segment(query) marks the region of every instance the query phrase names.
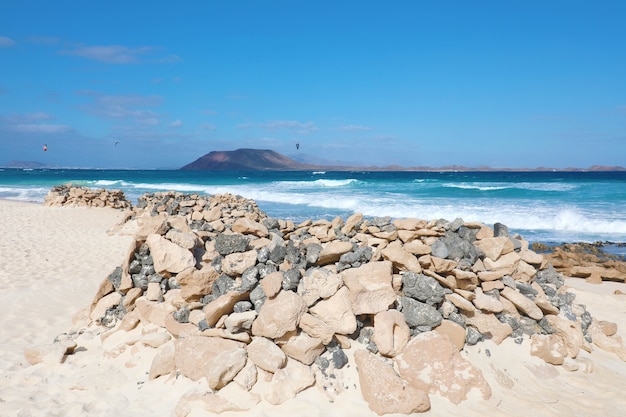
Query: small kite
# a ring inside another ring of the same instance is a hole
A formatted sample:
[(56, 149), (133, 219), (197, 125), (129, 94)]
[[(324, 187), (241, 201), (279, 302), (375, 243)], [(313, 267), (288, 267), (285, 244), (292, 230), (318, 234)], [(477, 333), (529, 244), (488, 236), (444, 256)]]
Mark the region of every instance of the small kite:
[(48, 149), (47, 144), (44, 144), (43, 146), (43, 150), (45, 153)]
[(298, 143), (296, 143), (296, 149), (298, 150), (300, 146), (300, 144)]
[(118, 141), (116, 141), (114, 145), (115, 147), (121, 142)]

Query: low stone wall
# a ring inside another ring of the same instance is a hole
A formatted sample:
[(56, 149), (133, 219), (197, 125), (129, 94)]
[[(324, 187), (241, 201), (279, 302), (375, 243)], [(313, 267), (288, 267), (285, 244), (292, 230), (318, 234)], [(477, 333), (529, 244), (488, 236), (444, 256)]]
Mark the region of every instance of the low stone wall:
[[(595, 320), (565, 287), (563, 277), (520, 236), (510, 236), (506, 226), (438, 220), (376, 218), (366, 219), (358, 213), (345, 219), (306, 221), (299, 224), (266, 216), (253, 201), (234, 195), (199, 196), (176, 193), (156, 193), (143, 196), (124, 227), (135, 230), (136, 244), (120, 266), (103, 281), (91, 307), (90, 319), (117, 332), (155, 324), (162, 331), (150, 333), (150, 345), (159, 350), (149, 371), (150, 379), (179, 373), (193, 380), (204, 379), (214, 394), (233, 381), (248, 392), (264, 374), (270, 381), (263, 399), (277, 405), (315, 384), (331, 396), (342, 392), (341, 373), (348, 361), (347, 348), (359, 346), (354, 356), (362, 392), (371, 409), (380, 414), (421, 412), (430, 408), (429, 394), (436, 393), (458, 404), (475, 388), (487, 399), (492, 393), (481, 372), (458, 353), (466, 345), (489, 339), (498, 344), (509, 337), (520, 343), (528, 337), (531, 353), (554, 365), (566, 364), (583, 349), (590, 352), (592, 343), (611, 345), (614, 327)], [(209, 410), (213, 395), (183, 397), (179, 405), (184, 410), (186, 402), (205, 401)], [(220, 411), (228, 409), (220, 399)]]
[(57, 186), (52, 187), (44, 199), (44, 205), (49, 206), (74, 206), (97, 207), (110, 207), (118, 209), (128, 209), (132, 207), (131, 202), (127, 200), (123, 192), (119, 190), (95, 189), (69, 184)]

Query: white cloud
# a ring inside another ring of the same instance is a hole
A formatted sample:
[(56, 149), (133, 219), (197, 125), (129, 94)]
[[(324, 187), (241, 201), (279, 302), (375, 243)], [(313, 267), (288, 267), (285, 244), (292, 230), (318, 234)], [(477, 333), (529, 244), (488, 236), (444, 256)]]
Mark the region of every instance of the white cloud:
[(2, 36), (0, 36), (0, 47), (10, 47), (14, 45), (15, 45), (15, 41), (10, 38)]
[(339, 130), (344, 131), (354, 131), (352, 132), (361, 131), (368, 131), (373, 130), (373, 128), (368, 126), (356, 125), (345, 125), (347, 126), (342, 126), (338, 128)]
[(145, 108), (159, 106), (163, 101), (162, 97), (158, 96), (126, 95), (105, 95), (89, 91), (84, 91), (77, 94), (96, 96), (94, 102), (84, 107), (89, 113), (113, 119), (128, 119), (143, 125), (156, 125), (160, 124), (160, 116), (155, 112)]
[(306, 122), (304, 123), (297, 121), (275, 120), (271, 120), (265, 123), (252, 123), (242, 124), (237, 127), (244, 128), (259, 127), (271, 132), (274, 132), (280, 130), (287, 130), (292, 131), (296, 133), (302, 134), (306, 134), (314, 132), (318, 130), (317, 126), (312, 122)]
[(116, 64), (131, 64), (139, 62), (139, 57), (149, 53), (154, 49), (150, 47), (142, 47), (132, 48), (120, 45), (112, 45), (108, 46), (90, 46), (80, 47), (70, 50), (62, 51), (63, 54), (78, 56), (102, 62)]
[(183, 126), (183, 122), (179, 119), (177, 119), (169, 124), (168, 126), (173, 127), (181, 127)]
[(207, 123), (203, 123), (200, 125), (200, 129), (210, 131), (214, 131), (216, 130), (216, 126), (212, 124)]
[(29, 42), (39, 44), (48, 45), (57, 44), (60, 40), (59, 38), (50, 36), (30, 36), (28, 39)]
[(37, 112), (33, 113), (30, 113), (25, 115), (26, 120), (34, 120), (32, 121), (41, 120), (51, 120), (55, 118), (51, 115), (47, 113), (43, 112)]
[(17, 132), (24, 133), (41, 133), (45, 134), (60, 133), (68, 132), (72, 129), (69, 126), (60, 124), (43, 124), (32, 123), (28, 124), (18, 124), (13, 126), (13, 130)]

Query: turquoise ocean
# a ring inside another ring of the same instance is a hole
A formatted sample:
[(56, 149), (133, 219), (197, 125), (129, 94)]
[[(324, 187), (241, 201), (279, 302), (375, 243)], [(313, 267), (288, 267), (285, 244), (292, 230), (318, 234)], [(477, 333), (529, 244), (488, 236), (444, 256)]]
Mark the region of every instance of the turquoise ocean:
[[(116, 170), (70, 169), (5, 169), (0, 169), (0, 198), (41, 203), (52, 186), (68, 183), (95, 188), (121, 189), (133, 203), (145, 192), (170, 191), (206, 194), (231, 193), (254, 199), (262, 210), (270, 216), (297, 222), (307, 219), (331, 219), (336, 216), (346, 217), (357, 212), (369, 217), (415, 218), (429, 220), (437, 219), (478, 221), (491, 226), (497, 222), (505, 224), (512, 233), (518, 233), (531, 242), (556, 243), (579, 242), (626, 242), (626, 172), (568, 172), (562, 171), (536, 172), (403, 172), (333, 171), (249, 171)], [(616, 249), (624, 254), (626, 248)]]

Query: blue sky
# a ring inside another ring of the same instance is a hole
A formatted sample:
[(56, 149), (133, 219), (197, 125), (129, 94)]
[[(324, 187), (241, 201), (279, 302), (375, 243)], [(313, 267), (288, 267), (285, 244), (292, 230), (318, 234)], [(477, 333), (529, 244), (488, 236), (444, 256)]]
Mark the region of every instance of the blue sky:
[(272, 149), (284, 154), (362, 165), (532, 167), (582, 167), (626, 164), (626, 1), (609, 1), (481, 1), (325, 1), (210, 1), (157, 2), (153, 1), (47, 1), (13, 0), (0, 3), (0, 164), (13, 160), (38, 161), (59, 166), (145, 168), (178, 168), (211, 151), (247, 148)]

